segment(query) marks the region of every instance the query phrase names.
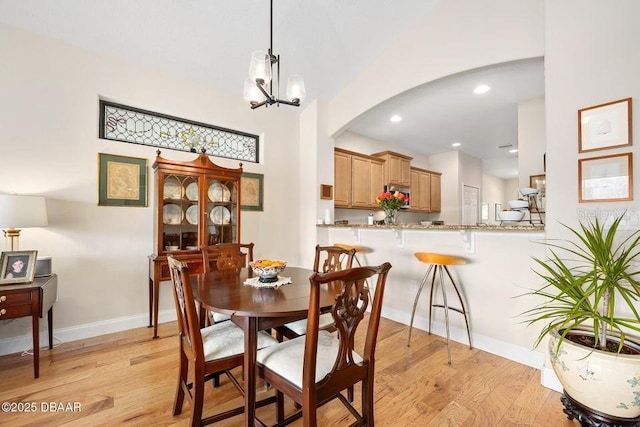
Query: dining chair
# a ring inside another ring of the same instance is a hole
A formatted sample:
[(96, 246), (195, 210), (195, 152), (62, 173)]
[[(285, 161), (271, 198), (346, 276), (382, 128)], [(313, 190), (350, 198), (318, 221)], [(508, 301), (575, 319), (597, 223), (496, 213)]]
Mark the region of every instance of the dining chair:
[[(247, 267), (249, 263), (253, 261), (253, 254), (254, 242), (245, 244), (239, 243), (232, 243), (218, 244), (211, 247), (215, 250), (219, 251), (219, 255), (215, 260), (215, 270), (236, 271), (243, 267)], [(211, 248), (205, 245), (200, 247), (203, 259), (203, 271), (207, 273), (212, 271), (212, 263), (209, 251)], [(217, 323), (222, 321), (229, 320), (230, 316), (225, 314), (213, 312), (209, 312), (203, 319), (209, 324)]]
[[(242, 329), (232, 322), (222, 322), (201, 329), (195, 307), (195, 302), (187, 265), (170, 255), (168, 261), (179, 327), (180, 355), (178, 381), (174, 404), (173, 415), (181, 414), (185, 397), (189, 398), (191, 409), (191, 426), (199, 426), (222, 420), (243, 413), (244, 406), (228, 410), (202, 419), (203, 408), (204, 383), (218, 374), (225, 373), (243, 396), (244, 394), (242, 386), (229, 370), (244, 364), (244, 337)], [(258, 335), (258, 347), (261, 348), (278, 343), (274, 338), (261, 331)], [(192, 373), (192, 383), (188, 382), (190, 368)]]
[[(310, 278), (309, 310), (306, 335), (259, 350), (257, 354), (258, 374), (268, 383), (276, 388), (277, 412), (278, 425), (285, 425), (301, 417), (305, 427), (317, 426), (317, 408), (337, 397), (358, 421), (351, 425), (374, 426), (374, 384), (376, 343), (386, 280), (391, 264), (385, 263), (376, 267), (360, 267), (328, 273), (314, 273)], [(320, 317), (320, 287), (326, 284), (331, 286), (337, 283), (340, 290), (330, 311), (339, 334), (333, 334), (319, 329)], [(376, 289), (367, 323), (363, 347), (355, 348), (355, 336), (370, 302), (369, 293), (365, 286), (366, 278), (376, 281)], [(360, 412), (352, 405), (342, 392), (360, 382), (362, 396)], [(303, 408), (284, 418), (284, 398), (285, 394)]]
[[(336, 246), (323, 246), (317, 245), (315, 248), (315, 254), (313, 272), (325, 273), (347, 269), (351, 268), (353, 263), (356, 252), (353, 248), (347, 249)], [(276, 328), (279, 338), (284, 337), (291, 339), (305, 334), (307, 326), (307, 319), (300, 320), (288, 323), (281, 327)], [(330, 330), (330, 332), (335, 331), (334, 325), (334, 321), (330, 313), (325, 313), (320, 316), (320, 329)]]

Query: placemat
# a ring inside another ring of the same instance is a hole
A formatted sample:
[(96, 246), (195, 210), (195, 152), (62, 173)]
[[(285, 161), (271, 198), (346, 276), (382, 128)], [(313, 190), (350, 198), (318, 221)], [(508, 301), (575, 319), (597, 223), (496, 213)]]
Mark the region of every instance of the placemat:
[(278, 276), (278, 280), (274, 282), (264, 283), (259, 281), (259, 277), (247, 278), (244, 283), (244, 285), (248, 285), (257, 288), (277, 288), (284, 285), (293, 283), (292, 282), (290, 277)]

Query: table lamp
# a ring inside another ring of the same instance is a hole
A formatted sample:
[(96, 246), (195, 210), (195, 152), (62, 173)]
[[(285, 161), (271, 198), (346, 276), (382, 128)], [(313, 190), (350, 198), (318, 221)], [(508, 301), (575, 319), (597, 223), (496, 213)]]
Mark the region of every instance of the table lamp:
[(41, 196), (13, 195), (0, 195), (0, 228), (4, 228), (6, 250), (11, 251), (17, 251), (19, 247), (20, 228), (41, 227), (48, 226), (45, 198)]

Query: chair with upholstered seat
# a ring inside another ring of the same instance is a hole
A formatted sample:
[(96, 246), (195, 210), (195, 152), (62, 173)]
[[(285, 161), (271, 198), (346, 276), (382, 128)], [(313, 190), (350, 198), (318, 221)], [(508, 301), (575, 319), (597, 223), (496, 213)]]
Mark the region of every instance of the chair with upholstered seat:
[[(253, 262), (253, 253), (254, 243), (243, 244), (239, 243), (227, 243), (223, 244), (218, 244), (210, 248), (206, 246), (200, 247), (203, 259), (204, 273), (212, 271), (212, 263), (209, 251), (212, 249), (218, 251), (219, 255), (215, 260), (215, 270), (239, 271), (242, 267), (247, 267), (249, 262)], [(230, 319), (229, 315), (214, 312), (210, 312), (207, 317), (208, 324), (216, 323)]]
[[(310, 297), (306, 335), (257, 351), (258, 374), (268, 383), (276, 388), (278, 425), (284, 425), (303, 416), (304, 426), (317, 426), (317, 408), (337, 397), (358, 420), (352, 425), (374, 425), (374, 394), (375, 352), (386, 279), (391, 265), (387, 263), (377, 267), (360, 267), (323, 274), (315, 272), (310, 278)], [(338, 333), (334, 335), (319, 329), (320, 317), (320, 289), (323, 285), (338, 286), (340, 290), (331, 311)], [(342, 392), (352, 387), (361, 382), (361, 412), (357, 411)], [(365, 279), (376, 276), (376, 290), (367, 322), (362, 322), (370, 302), (369, 293), (365, 286)], [(303, 408), (284, 419), (284, 395), (289, 397)], [(364, 347), (355, 347), (355, 337), (360, 323), (366, 325)]]
[[(466, 308), (459, 288), (452, 276), (449, 270), (448, 266), (457, 265), (462, 265), (466, 263), (464, 259), (448, 255), (433, 253), (418, 252), (414, 255), (419, 261), (429, 266), (418, 289), (413, 306), (409, 329), (407, 345), (410, 347), (412, 326), (418, 301), (423, 288), (431, 274), (431, 283), (429, 303), (429, 315), (428, 326), (429, 334), (431, 334), (432, 312), (433, 307), (444, 308), (448, 356), (448, 363), (451, 364), (450, 330), (449, 323), (449, 310), (456, 311), (464, 316), (469, 343), (469, 347), (472, 348), (470, 331)], [(449, 306), (445, 286), (445, 272), (456, 294), (460, 304), (460, 308)], [(442, 304), (434, 304), (434, 296), (435, 288), (439, 283), (443, 300)]]
[[(323, 246), (317, 245), (315, 249), (314, 267), (313, 268), (314, 272), (324, 273), (348, 269), (352, 267), (353, 262), (356, 250), (352, 249), (346, 249), (335, 246)], [(277, 328), (278, 333), (289, 339), (306, 334), (307, 323), (306, 318), (298, 321), (288, 323), (282, 327)], [(320, 329), (333, 330), (334, 322), (330, 313), (320, 315)]]
[[(228, 370), (244, 364), (244, 335), (242, 329), (232, 322), (223, 322), (201, 329), (197, 313), (187, 265), (170, 255), (168, 259), (179, 328), (179, 346), (180, 350), (178, 382), (174, 404), (173, 415), (181, 414), (185, 397), (189, 398), (191, 405), (191, 426), (199, 426), (231, 417), (243, 413), (243, 406), (202, 419), (204, 391), (204, 382), (222, 372), (226, 373), (236, 387), (244, 394), (242, 387), (235, 377)], [(277, 343), (274, 338), (260, 331), (257, 346), (262, 348)], [(192, 372), (193, 383), (188, 382), (190, 368)]]

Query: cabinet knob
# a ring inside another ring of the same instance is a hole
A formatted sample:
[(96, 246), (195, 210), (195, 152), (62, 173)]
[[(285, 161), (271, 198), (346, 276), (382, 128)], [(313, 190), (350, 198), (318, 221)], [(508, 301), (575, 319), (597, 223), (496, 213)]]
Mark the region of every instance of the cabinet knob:
[(3, 295), (1, 296), (0, 297), (0, 302), (5, 302), (7, 299), (8, 298), (4, 295)]
[(0, 316), (4, 315), (5, 313), (6, 315), (6, 309), (0, 309)]

